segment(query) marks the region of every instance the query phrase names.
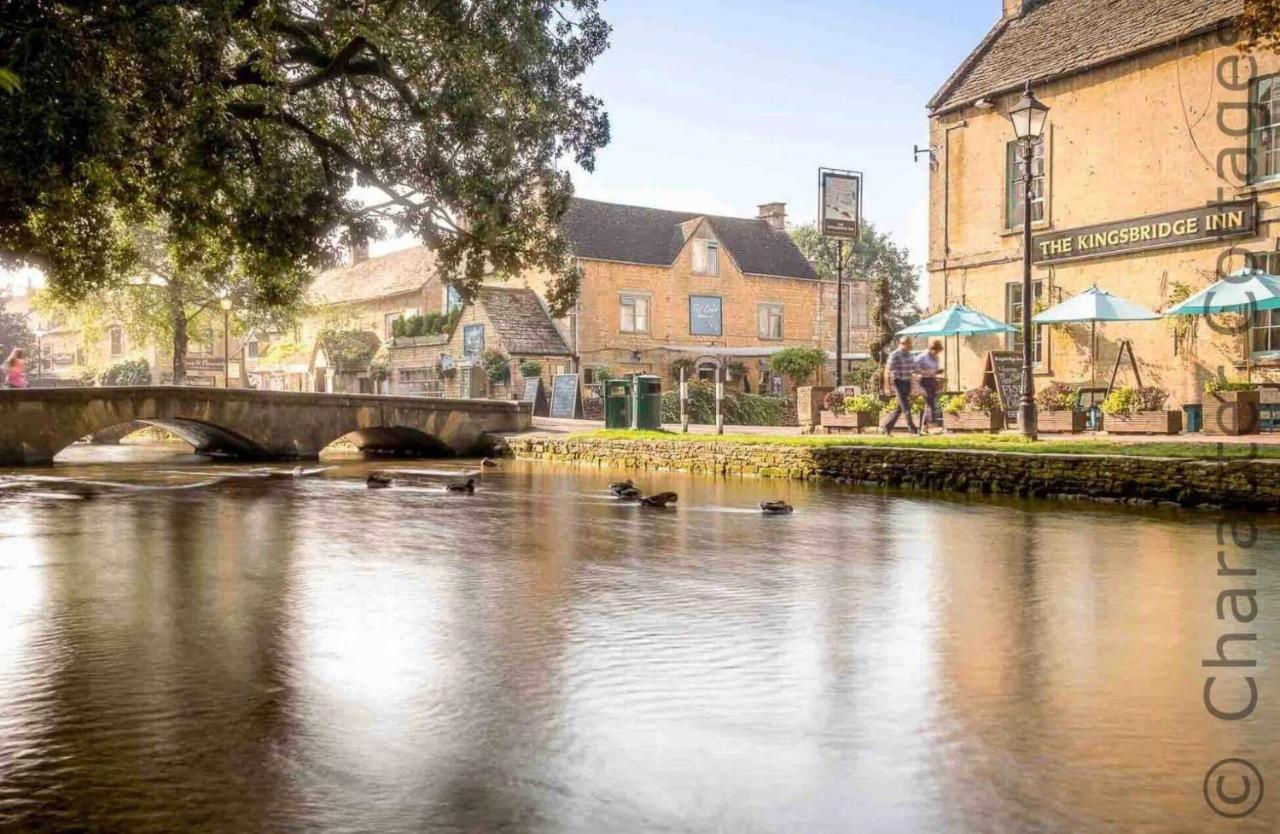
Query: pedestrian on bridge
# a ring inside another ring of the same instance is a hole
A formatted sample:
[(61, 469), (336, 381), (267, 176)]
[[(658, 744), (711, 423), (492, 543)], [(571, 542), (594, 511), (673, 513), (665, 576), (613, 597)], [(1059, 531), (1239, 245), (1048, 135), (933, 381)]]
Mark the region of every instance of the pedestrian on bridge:
[(8, 388), (26, 388), (28, 384), (26, 368), (25, 350), (16, 347), (11, 353), (5, 363), (5, 383)]

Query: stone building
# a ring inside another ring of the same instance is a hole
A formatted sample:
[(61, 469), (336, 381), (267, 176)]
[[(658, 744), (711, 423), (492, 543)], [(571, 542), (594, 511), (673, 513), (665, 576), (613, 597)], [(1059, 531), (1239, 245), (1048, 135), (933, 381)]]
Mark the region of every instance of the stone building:
[[(541, 365), (541, 374), (548, 391), (553, 375), (570, 371), (573, 356), (560, 331), (550, 317), (539, 295), (532, 289), (513, 286), (483, 286), (474, 302), (464, 307), (455, 328), (450, 333), (418, 338), (396, 338), (390, 343), (387, 361), (388, 393), (457, 398), (487, 397), (497, 399), (517, 398), (522, 394), (524, 382), (519, 370), (522, 360), (537, 360)], [(503, 380), (490, 382), (483, 359), (488, 352), (504, 360), (506, 372)]]
[[(560, 226), (572, 246), (584, 275), (578, 306), (563, 326), (588, 384), (597, 370), (605, 367), (614, 374), (651, 373), (673, 381), (671, 367), (675, 359), (691, 360), (698, 375), (712, 380), (720, 368), (730, 365), (745, 373), (748, 388), (782, 395), (786, 385), (769, 372), (768, 356), (787, 346), (824, 348), (834, 358), (836, 309), (833, 283), (819, 281), (812, 267), (785, 232), (785, 204), (762, 204), (757, 218), (733, 218), (574, 199)], [(849, 283), (847, 358), (864, 359), (857, 351), (870, 340), (866, 283)]]
[[(1032, 167), (1035, 304), (1054, 304), (1095, 285), (1160, 312), (1256, 256), (1256, 266), (1280, 274), (1280, 242), (1274, 224), (1280, 213), (1280, 57), (1270, 52), (1242, 55), (1231, 28), (1241, 0), (1005, 0), (991, 3), (1000, 19), (929, 102), (931, 144), (935, 162), (930, 180), (930, 300), (935, 309), (958, 301), (1017, 326), (1020, 320), (1023, 210), (1020, 166), (1007, 113), (1030, 78), (1037, 97), (1052, 109)], [(1099, 326), (1099, 382), (1104, 386), (1123, 340), (1131, 340), (1146, 383), (1170, 390), (1175, 403), (1200, 401), (1203, 384), (1212, 374), (1243, 378), (1247, 357), (1256, 366), (1255, 379), (1280, 380), (1280, 314), (1258, 312), (1251, 343), (1247, 344), (1242, 315), (1174, 324), (1162, 321)], [(1038, 328), (1036, 335), (1037, 384), (1089, 381), (1089, 326)], [(979, 385), (986, 351), (1021, 349), (1020, 336), (968, 338), (960, 342), (960, 381), (952, 365), (950, 387)]]

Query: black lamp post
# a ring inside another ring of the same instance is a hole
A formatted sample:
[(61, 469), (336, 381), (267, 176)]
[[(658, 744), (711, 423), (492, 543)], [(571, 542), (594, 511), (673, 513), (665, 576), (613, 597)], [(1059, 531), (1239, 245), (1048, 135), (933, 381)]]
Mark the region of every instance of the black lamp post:
[(225, 296), (220, 299), (220, 305), (224, 315), (224, 388), (230, 388), (229, 363), (230, 348), (229, 337), (229, 314), (232, 308), (232, 300), (229, 296)]
[(1029, 80), (1023, 96), (1008, 113), (1021, 149), (1023, 168), (1024, 201), (1023, 244), (1023, 275), (1021, 295), (1021, 318), (1023, 359), (1022, 378), (1022, 394), (1019, 406), (1019, 428), (1022, 435), (1032, 440), (1037, 439), (1037, 416), (1034, 394), (1033, 368), (1034, 364), (1032, 320), (1033, 306), (1032, 261), (1032, 229), (1033, 167), (1036, 143), (1040, 141), (1047, 118), (1049, 108), (1034, 97)]

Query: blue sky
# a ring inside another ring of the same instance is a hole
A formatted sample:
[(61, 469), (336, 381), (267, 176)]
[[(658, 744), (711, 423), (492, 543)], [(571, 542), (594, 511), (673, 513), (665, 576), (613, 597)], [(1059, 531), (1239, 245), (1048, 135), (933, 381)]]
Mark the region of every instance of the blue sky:
[(866, 177), (865, 216), (910, 249), (914, 262), (924, 265), (927, 241), (927, 164), (912, 162), (912, 146), (928, 144), (927, 100), (1001, 15), (1001, 0), (735, 0), (604, 0), (601, 9), (613, 28), (611, 46), (587, 75), (588, 89), (604, 99), (612, 121), (612, 142), (599, 154), (595, 173), (574, 176), (579, 196), (676, 209), (753, 216), (759, 203), (785, 200), (792, 222), (810, 222), (815, 218), (817, 168), (825, 166), (862, 170)]
[[(925, 264), (927, 239), (927, 165), (912, 162), (912, 146), (928, 144), (926, 101), (1000, 16), (999, 0), (602, 0), (603, 14), (613, 27), (610, 48), (588, 72), (587, 87), (604, 100), (612, 125), (612, 143), (599, 153), (595, 173), (574, 172), (578, 195), (595, 199), (718, 214), (753, 216), (759, 203), (785, 200), (792, 222), (812, 222), (816, 213), (816, 179), (819, 166), (858, 169), (866, 174), (865, 216), (909, 249), (916, 264)], [(411, 239), (376, 242), (374, 254), (413, 245)], [(0, 273), (0, 282), (25, 283), (26, 277)]]

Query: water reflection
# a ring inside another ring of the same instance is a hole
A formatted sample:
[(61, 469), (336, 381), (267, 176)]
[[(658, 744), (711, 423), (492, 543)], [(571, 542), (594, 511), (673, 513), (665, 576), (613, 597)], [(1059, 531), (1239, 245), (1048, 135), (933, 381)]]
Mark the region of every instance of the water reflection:
[[(617, 474), (507, 465), (485, 473), (475, 497), (447, 495), (427, 473), (418, 489), (364, 490), (369, 464), (347, 463), (319, 478), (293, 481), (235, 478), (192, 490), (114, 490), (88, 500), (57, 500), (23, 488), (0, 490), (0, 827), (145, 831), (372, 830), (983, 830), (1162, 831), (1206, 827), (1200, 780), (1211, 763), (1237, 752), (1280, 774), (1276, 726), (1254, 718), (1234, 726), (1209, 718), (1200, 702), (1203, 669), (1218, 636), (1215, 528), (1211, 517), (1181, 512), (1141, 513), (1062, 504), (1006, 503), (656, 474), (645, 485), (680, 491), (678, 508), (654, 512), (608, 499), (603, 487)], [(127, 465), (80, 461), (56, 474), (174, 487), (241, 470), (169, 460)], [(1275, 527), (1241, 560), (1259, 566), (1261, 652), (1276, 642)], [(786, 498), (796, 515), (766, 518), (753, 509), (761, 498)], [(1264, 697), (1277, 683), (1265, 664), (1258, 681)]]

